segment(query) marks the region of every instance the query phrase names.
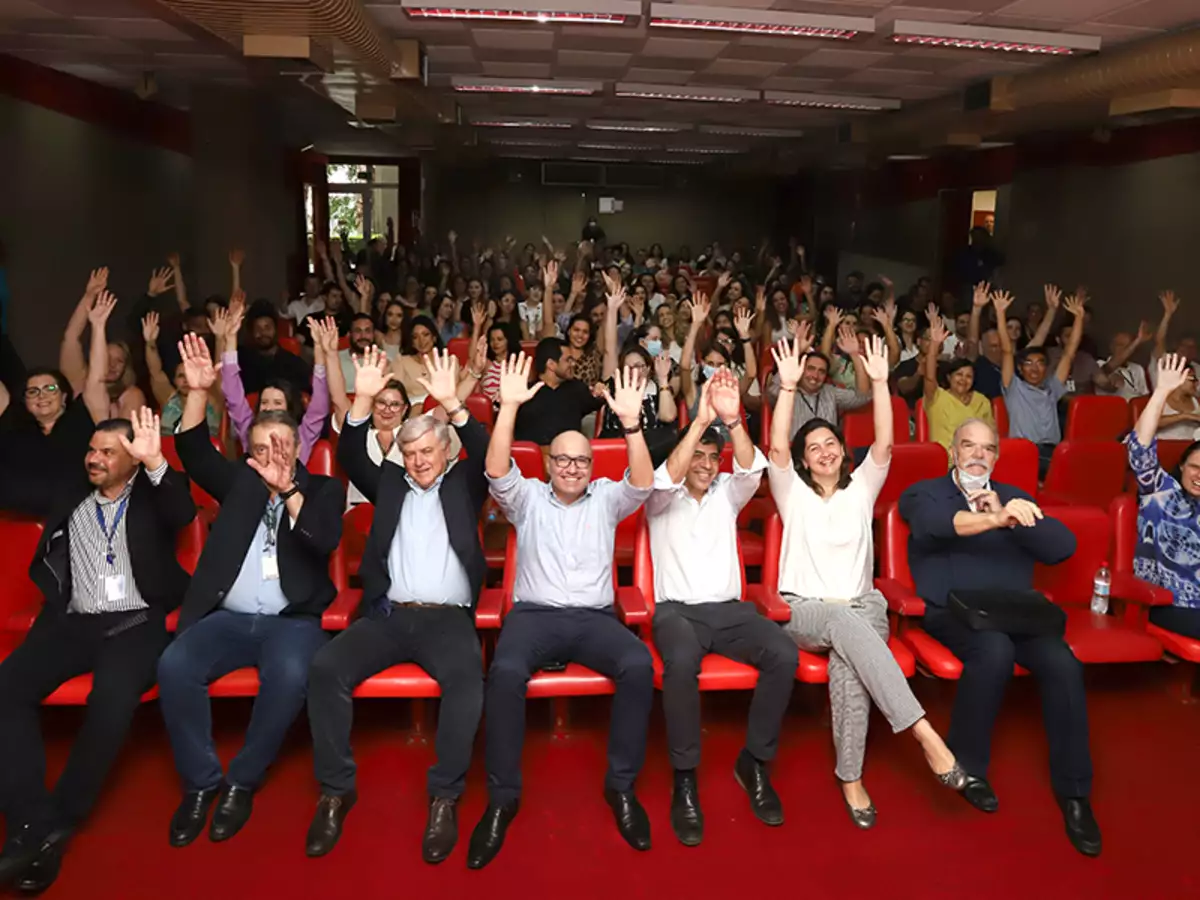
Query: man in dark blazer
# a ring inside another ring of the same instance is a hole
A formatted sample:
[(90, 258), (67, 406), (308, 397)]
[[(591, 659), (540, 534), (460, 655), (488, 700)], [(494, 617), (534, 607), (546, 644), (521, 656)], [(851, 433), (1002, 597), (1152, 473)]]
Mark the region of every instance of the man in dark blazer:
[(461, 440), (467, 458), (453, 461), (447, 425), (427, 414), (405, 422), (397, 437), (405, 465), (371, 463), (366, 448), (372, 405), (389, 378), (386, 357), (373, 348), (356, 363), (355, 399), (338, 445), (339, 463), (376, 510), (359, 571), (363, 589), (359, 620), (319, 652), (311, 669), (308, 710), (313, 735), (315, 769), (322, 793), (307, 837), (307, 855), (322, 856), (336, 845), (345, 817), (356, 800), (354, 759), (351, 750), (352, 692), (359, 683), (385, 668), (403, 662), (416, 663), (437, 680), (442, 693), (436, 742), (437, 760), (428, 772), (429, 814), (422, 855), (429, 864), (445, 860), (457, 840), (456, 803), (463, 790), (483, 701), (483, 675), (480, 643), (474, 627), (473, 610), (487, 570), (478, 532), (478, 519), (488, 493), (483, 467), (488, 441), (486, 429), (471, 417), (457, 395), (457, 359), (446, 353), (426, 359), (428, 393), (440, 403)]
[[(340, 542), (344, 492), (339, 480), (310, 474), (297, 464), (297, 424), (284, 412), (261, 413), (249, 432), (250, 456), (243, 461), (229, 461), (212, 446), (205, 421), (206, 396), (216, 376), (206, 345), (193, 334), (179, 344), (189, 388), (176, 445), (186, 472), (221, 505), (183, 604), (176, 639), (159, 660), (160, 702), (185, 794), (169, 826), (172, 846), (187, 846), (204, 828), (210, 807), (217, 802), (208, 836), (214, 841), (225, 841), (239, 831), (251, 815), (254, 791), (259, 787), (305, 697), (310, 661), (326, 640), (320, 617), (337, 593), (329, 574), (329, 558)], [(208, 686), (215, 679), (244, 666), (257, 667), (260, 685), (244, 744), (224, 775), (212, 738)]]
[(999, 453), (996, 433), (989, 424), (973, 418), (957, 428), (951, 447), (954, 467), (947, 476), (916, 483), (901, 496), (898, 509), (912, 531), (907, 554), (916, 590), (926, 603), (923, 627), (963, 662), (947, 742), (969, 777), (963, 796), (980, 811), (995, 812), (999, 803), (987, 779), (992, 728), (1015, 663), (1029, 670), (1039, 683), (1050, 754), (1051, 783), (1061, 809), (1067, 834), (1077, 851), (1089, 856), (1100, 855), (1101, 835), (1089, 802), (1092, 780), (1085, 692), (1081, 664), (1061, 636), (1016, 636), (998, 631), (972, 631), (946, 605), (953, 590), (1030, 590), (1036, 563), (1056, 565), (1074, 554), (1077, 540), (1067, 526), (1043, 513), (1028, 495), (1016, 487), (989, 481)]
[[(0, 860), (0, 888), (12, 882), (23, 892), (41, 892), (56, 879), (69, 834), (90, 812), (122, 744), (143, 693), (153, 685), (157, 660), (168, 640), (164, 619), (186, 592), (189, 577), (176, 560), (176, 536), (196, 515), (186, 476), (169, 468), (162, 455), (159, 418), (143, 407), (135, 423), (119, 418), (98, 423), (84, 460), (91, 489), (85, 493), (72, 479), (62, 481), (28, 574), (44, 595), (44, 605), (25, 640), (0, 665), (0, 808), (6, 819), (6, 842)], [(84, 721), (52, 796), (45, 790), (45, 759), (39, 728), (39, 704), (67, 680), (89, 672), (94, 676)]]

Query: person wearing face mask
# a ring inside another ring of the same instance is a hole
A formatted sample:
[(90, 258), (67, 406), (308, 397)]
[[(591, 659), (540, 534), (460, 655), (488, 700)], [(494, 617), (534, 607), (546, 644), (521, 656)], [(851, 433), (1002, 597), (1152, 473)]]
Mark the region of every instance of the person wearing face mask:
[(783, 341), (772, 350), (781, 386), (771, 425), (768, 474), (771, 492), (783, 522), (778, 589), (791, 608), (791, 618), (783, 628), (802, 650), (829, 652), (828, 671), (833, 736), (837, 760), (835, 772), (849, 817), (857, 828), (872, 829), (878, 813), (861, 781), (871, 701), (881, 711), (896, 734), (908, 729), (920, 745), (931, 770), (942, 784), (961, 791), (967, 776), (927, 718), (887, 645), (889, 630), (886, 600), (873, 585), (873, 510), (890, 468), (893, 439), (893, 417), (888, 386), (888, 361), (883, 339), (874, 336), (867, 343), (861, 363), (872, 383), (874, 440), (863, 462), (850, 475), (848, 450), (835, 425), (823, 419), (810, 419), (791, 439), (792, 393), (796, 392), (804, 371), (800, 340)]
[[(1195, 566), (1173, 549), (1183, 542), (1200, 543), (1200, 516), (1197, 512), (1200, 495), (1200, 441), (1194, 442), (1186, 449), (1176, 472), (1169, 475), (1159, 464), (1156, 432), (1169, 396), (1194, 376), (1187, 360), (1170, 353), (1158, 359), (1155, 389), (1133, 431), (1126, 440), (1130, 468), (1137, 479), (1139, 499), (1138, 536), (1133, 565), (1135, 576), (1172, 591), (1174, 605), (1152, 607), (1149, 614), (1151, 621), (1159, 627), (1194, 638), (1200, 638), (1200, 587)], [(1179, 511), (1189, 511), (1182, 517)]]
[(1050, 781), (1063, 816), (1067, 837), (1081, 854), (1097, 857), (1101, 850), (1101, 834), (1090, 804), (1092, 766), (1088, 742), (1088, 722), (1082, 666), (1060, 634), (1018, 635), (996, 630), (973, 630), (947, 606), (952, 591), (1027, 591), (1032, 588), (1035, 563), (1054, 566), (1074, 554), (1077, 542), (1069, 527), (1045, 514), (1021, 489), (991, 480), (1000, 446), (994, 428), (981, 420), (968, 420), (958, 427), (951, 447), (952, 470), (945, 476), (911, 485), (900, 498), (899, 511), (911, 530), (907, 555), (916, 593), (925, 601), (924, 629), (963, 662), (947, 741), (968, 776), (963, 796), (975, 809), (990, 813), (998, 809), (997, 797), (987, 779), (993, 726), (1015, 664), (1030, 671), (1039, 684), (1050, 759)]
[[(159, 659), (160, 704), (184, 793), (169, 826), (169, 842), (176, 847), (187, 846), (200, 835), (215, 804), (208, 836), (214, 842), (229, 840), (239, 832), (251, 815), (254, 797), (304, 701), (310, 662), (326, 640), (320, 617), (338, 593), (329, 575), (329, 559), (341, 539), (344, 492), (339, 479), (311, 474), (298, 462), (298, 425), (286, 412), (261, 412), (249, 434), (249, 455), (243, 460), (229, 461), (212, 445), (203, 424), (205, 396), (218, 377), (205, 344), (193, 334), (178, 344), (189, 389), (176, 446), (189, 477), (221, 504), (181, 608), (176, 638)], [(244, 665), (258, 669), (259, 687), (243, 746), (223, 773), (212, 735), (209, 683)]]
[(513, 606), (504, 619), (487, 678), (485, 727), (489, 798), (486, 811), (470, 837), (468, 867), (483, 868), (498, 854), (519, 807), (527, 682), (545, 664), (579, 662), (615, 680), (604, 794), (623, 839), (638, 851), (651, 848), (650, 822), (633, 789), (644, 760), (649, 717), (653, 701), (653, 665), (647, 645), (619, 621), (614, 609), (613, 555), (616, 526), (640, 507), (650, 494), (655, 474), (641, 424), (644, 382), (630, 370), (615, 376), (615, 392), (605, 391), (603, 399), (618, 416), (624, 429), (629, 468), (623, 480), (592, 479), (591, 445), (583, 434), (569, 430), (554, 436), (549, 458), (550, 483), (523, 477), (510, 456), (518, 408), (548, 388), (544, 383), (529, 384), (529, 361), (521, 354), (505, 363), (500, 390), (501, 403), (487, 452), (486, 469), (491, 495), (517, 532), (517, 554)]
[(929, 334), (929, 349), (922, 361), (924, 370), (924, 408), (928, 419), (930, 439), (942, 445), (949, 452), (954, 433), (962, 422), (968, 419), (979, 419), (995, 427), (990, 399), (973, 390), (974, 366), (968, 358), (956, 358), (947, 365), (943, 380), (945, 387), (938, 383), (938, 360), (941, 347), (948, 334), (939, 316), (931, 324)]

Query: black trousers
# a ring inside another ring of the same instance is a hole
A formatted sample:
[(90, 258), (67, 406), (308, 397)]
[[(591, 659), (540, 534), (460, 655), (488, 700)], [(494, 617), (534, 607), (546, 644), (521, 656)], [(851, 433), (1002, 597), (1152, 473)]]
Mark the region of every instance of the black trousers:
[(927, 631), (951, 650), (964, 664), (956, 694), (947, 743), (967, 773), (983, 779), (987, 775), (993, 726), (1015, 663), (1029, 670), (1037, 680), (1042, 699), (1044, 725), (1049, 747), (1051, 780), (1054, 791), (1062, 797), (1089, 797), (1093, 775), (1088, 740), (1088, 723), (1082, 666), (1063, 639), (1056, 637), (1014, 637), (994, 631), (971, 631), (946, 608), (927, 605), (924, 624)]
[(782, 721), (788, 707), (798, 662), (798, 647), (779, 626), (760, 615), (753, 604), (736, 601), (696, 604), (665, 602), (656, 605), (653, 622), (654, 641), (663, 659), (663, 702), (671, 763), (674, 769), (695, 769), (701, 758), (701, 709), (698, 679), (702, 660), (707, 653), (717, 653), (760, 669), (750, 706), (745, 749), (763, 763), (774, 758)]
[(441, 698), (435, 746), (437, 759), (426, 776), (429, 796), (456, 798), (462, 794), (483, 704), (483, 676), (481, 648), (470, 609), (459, 607), (414, 607), (392, 606), (373, 616), (360, 619), (316, 653), (309, 672), (308, 713), (313, 740), (315, 772), (323, 793), (337, 797), (355, 789), (356, 768), (350, 741), (353, 717), (352, 692), (362, 681), (388, 667), (405, 662), (416, 663), (440, 684)]
[[(91, 811), (127, 734), (142, 694), (154, 684), (157, 659), (169, 641), (161, 617), (152, 614), (150, 619), (109, 637), (106, 633), (131, 620), (130, 613), (87, 615), (42, 613), (21, 645), (0, 664), (0, 809), (6, 816), (10, 835), (21, 824), (29, 823), (40, 829), (77, 826)], [(45, 755), (39, 719), (40, 702), (70, 678), (92, 671), (94, 686), (89, 696), (83, 723), (52, 797), (46, 790)]]
[(644, 762), (649, 716), (653, 701), (653, 667), (649, 650), (638, 637), (621, 624), (611, 609), (570, 609), (517, 603), (506, 617), (489, 672), (486, 695), (486, 756), (490, 800), (498, 804), (519, 798), (521, 791), (521, 758), (525, 729), (525, 704), (527, 681), (544, 664), (574, 662), (595, 670), (615, 680), (616, 690), (611, 709), (606, 786), (620, 792), (631, 791)]
[(1192, 608), (1176, 606), (1151, 607), (1149, 614), (1150, 621), (1157, 626), (1176, 633), (1190, 637), (1200, 639), (1200, 608)]

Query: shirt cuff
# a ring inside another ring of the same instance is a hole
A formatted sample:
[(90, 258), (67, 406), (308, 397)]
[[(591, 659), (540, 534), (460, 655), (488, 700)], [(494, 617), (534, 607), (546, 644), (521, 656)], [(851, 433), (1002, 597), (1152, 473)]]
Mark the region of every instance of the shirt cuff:
[(168, 469), (168, 463), (164, 460), (159, 466), (152, 470), (147, 470), (146, 474), (154, 486), (159, 486), (165, 476)]
[(326, 367), (323, 363), (318, 363), (313, 365), (313, 373), (314, 377), (320, 377), (324, 378), (326, 375)]
[(235, 366), (238, 362), (238, 352), (235, 350), (226, 350), (222, 355), (222, 363), (226, 365), (234, 364)]
[(678, 482), (674, 482), (667, 467), (666, 461), (655, 470), (652, 489), (656, 491), (672, 492), (684, 489), (685, 485), (685, 478)]
[(767, 460), (760, 448), (754, 447), (754, 455), (750, 467), (746, 468), (741, 466), (738, 461), (735, 454), (733, 460), (733, 475), (752, 475), (760, 473), (766, 469), (767, 465)]
[(370, 416), (360, 418), (356, 418), (347, 412), (346, 421), (346, 426), (355, 427), (362, 425), (370, 420)]
[(509, 487), (513, 485), (523, 477), (519, 468), (515, 461), (510, 458), (510, 466), (508, 471), (503, 475), (499, 477), (494, 477), (484, 471), (490, 484), (501, 489)]

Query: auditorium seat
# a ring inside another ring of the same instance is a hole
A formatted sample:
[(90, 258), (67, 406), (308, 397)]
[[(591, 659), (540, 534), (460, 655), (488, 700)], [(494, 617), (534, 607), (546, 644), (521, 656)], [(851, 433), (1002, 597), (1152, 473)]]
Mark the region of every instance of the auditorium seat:
[(1124, 490), (1127, 467), (1127, 451), (1124, 445), (1116, 441), (1064, 441), (1055, 447), (1048, 472), (1038, 497), (1039, 505), (1085, 505), (1107, 509), (1112, 500)]
[(334, 477), (335, 473), (335, 462), (332, 444), (328, 440), (320, 439), (313, 445), (307, 465), (307, 469), (311, 474)]
[[(593, 462), (593, 479), (606, 478), (617, 481), (624, 479), (628, 466), (628, 454), (625, 438), (612, 438), (610, 439), (594, 439), (591, 443)], [(617, 525), (615, 540), (615, 561), (618, 566), (632, 566), (634, 559), (634, 549), (637, 521), (643, 514), (640, 510)]]
[(1123, 397), (1111, 395), (1077, 395), (1069, 399), (1064, 439), (1068, 441), (1093, 440), (1117, 440), (1131, 428), (1129, 403)]
[[(715, 653), (709, 653), (702, 659), (699, 677), (699, 689), (703, 691), (718, 690), (746, 690), (755, 688), (758, 678), (758, 670), (754, 667)], [(634, 567), (634, 585), (641, 590), (651, 621), (653, 617), (655, 603), (653, 566), (648, 525), (643, 518), (636, 535)], [(790, 609), (774, 589), (766, 589), (763, 585), (747, 586), (744, 559), (739, 541), (738, 554), (743, 602), (753, 602), (761, 613), (774, 621), (786, 621), (790, 614)], [(663, 661), (652, 639), (651, 628), (643, 629), (642, 635), (651, 652), (654, 668), (655, 686), (662, 690)]]
[(299, 339), (295, 336), (291, 335), (280, 335), (276, 338), (280, 349), (297, 356), (301, 356), (301, 347)]
[(875, 518), (882, 518), (889, 505), (896, 502), (907, 488), (920, 481), (946, 476), (950, 464), (945, 448), (935, 442), (897, 444), (893, 446), (891, 462), (887, 478), (875, 503)]
[(374, 514), (374, 505), (369, 503), (361, 503), (353, 507), (344, 514), (341, 548), (344, 553), (345, 565), (348, 576), (357, 576)]
[(494, 423), (494, 408), (491, 400), (485, 395), (476, 391), (468, 395), (464, 402), (472, 417), (482, 424), (491, 433)]
[[(1133, 573), (1133, 565), (1137, 544), (1141, 539), (1138, 532), (1138, 499), (1131, 495), (1121, 495), (1112, 502), (1109, 512), (1114, 531), (1113, 550), (1111, 563), (1115, 586), (1117, 579), (1136, 579)], [(1200, 640), (1176, 633), (1147, 622), (1146, 629), (1148, 634), (1160, 641), (1167, 653), (1190, 665), (1181, 666), (1182, 671), (1177, 683), (1181, 698), (1187, 702), (1193, 699), (1195, 685), (1200, 669)]]
[(1148, 394), (1132, 398), (1129, 402), (1131, 423), (1136, 424), (1149, 401), (1150, 396)]
[(1194, 442), (1187, 440), (1157, 440), (1157, 449), (1160, 464), (1164, 470), (1173, 475), (1182, 462), (1184, 451)]
[(998, 435), (1001, 439), (1008, 437), (1010, 426), (1007, 408), (1003, 397), (997, 397), (992, 399), (993, 418), (995, 422)]
[(469, 338), (463, 337), (454, 338), (447, 342), (446, 349), (454, 356), (458, 359), (460, 370), (468, 365), (471, 351), (471, 342)]
[[(863, 407), (843, 413), (841, 427), (846, 445), (853, 450), (870, 446), (874, 439), (873, 402)], [(894, 444), (908, 443), (910, 439), (910, 430), (908, 426), (910, 410), (904, 398), (892, 395)]]
[(41, 592), (29, 577), (28, 572), (43, 535), (43, 523), (39, 520), (0, 514), (0, 606), (0, 630), (16, 632), (23, 635), (31, 625), (42, 602)]
[[(219, 506), (216, 500), (198, 486), (194, 480), (190, 480), (190, 485), (192, 497), (204, 522), (208, 524), (214, 519)], [(176, 449), (174, 436), (162, 436), (161, 441), (162, 454), (170, 467), (181, 472), (185, 471)], [(223, 454), (222, 448), (217, 437), (212, 437), (211, 442), (216, 449)]]
[(924, 397), (920, 397), (917, 401), (914, 412), (915, 430), (915, 440), (918, 442), (926, 442), (930, 440), (928, 418), (925, 411)]
[(1017, 487), (1036, 499), (1038, 492), (1038, 472), (1039, 458), (1037, 446), (1028, 440), (1019, 438), (1001, 438), (999, 445), (1000, 451), (991, 477), (991, 481)]

